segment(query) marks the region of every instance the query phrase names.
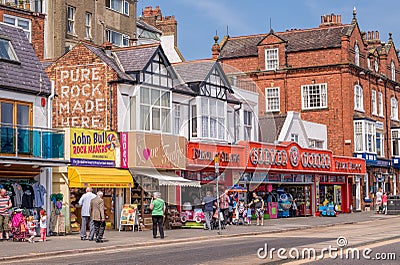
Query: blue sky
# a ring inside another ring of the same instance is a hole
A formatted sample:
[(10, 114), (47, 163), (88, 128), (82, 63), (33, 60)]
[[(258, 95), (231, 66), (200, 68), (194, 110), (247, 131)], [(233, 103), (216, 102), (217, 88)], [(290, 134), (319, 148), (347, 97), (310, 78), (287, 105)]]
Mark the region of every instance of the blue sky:
[(163, 16), (175, 15), (178, 22), (178, 46), (186, 60), (200, 59), (211, 57), (211, 47), (214, 42), (213, 38), (217, 30), (220, 40), (225, 34), (228, 25), (230, 36), (237, 36), (264, 33), (269, 33), (271, 19), (273, 31), (284, 31), (288, 29), (301, 29), (317, 27), (320, 23), (321, 15), (330, 13), (341, 14), (343, 23), (351, 23), (353, 7), (356, 7), (359, 26), (364, 31), (379, 31), (381, 41), (388, 41), (388, 32), (392, 32), (396, 49), (400, 48), (400, 4), (400, 0), (388, 0), (384, 1), (374, 0), (251, 0), (245, 1), (241, 0), (138, 0), (138, 15), (147, 6), (160, 6)]

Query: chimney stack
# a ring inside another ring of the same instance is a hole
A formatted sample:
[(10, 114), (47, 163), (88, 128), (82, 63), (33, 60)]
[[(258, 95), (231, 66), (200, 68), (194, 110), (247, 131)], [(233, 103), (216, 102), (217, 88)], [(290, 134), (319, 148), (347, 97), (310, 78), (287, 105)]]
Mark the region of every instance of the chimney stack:
[(335, 26), (342, 25), (341, 19), (341, 15), (336, 15), (333, 13), (329, 14), (331, 15), (325, 15), (321, 16), (321, 25), (320, 23), (319, 27), (324, 27)]

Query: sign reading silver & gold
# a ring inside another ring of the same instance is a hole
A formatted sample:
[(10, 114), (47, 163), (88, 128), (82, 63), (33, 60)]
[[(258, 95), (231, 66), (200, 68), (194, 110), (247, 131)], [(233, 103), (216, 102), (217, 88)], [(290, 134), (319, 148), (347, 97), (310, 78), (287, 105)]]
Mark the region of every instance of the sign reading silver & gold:
[(250, 151), (250, 160), (253, 165), (267, 165), (286, 166), (288, 162), (288, 155), (286, 150), (277, 150), (273, 148), (252, 148)]

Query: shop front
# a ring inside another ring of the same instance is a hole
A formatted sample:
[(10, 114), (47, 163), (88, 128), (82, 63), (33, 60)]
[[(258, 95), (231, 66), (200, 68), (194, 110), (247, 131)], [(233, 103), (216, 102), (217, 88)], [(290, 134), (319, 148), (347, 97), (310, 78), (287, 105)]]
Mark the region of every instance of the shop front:
[[(240, 180), (243, 185), (247, 185), (250, 191), (254, 191), (264, 198), (267, 206), (269, 202), (274, 202), (278, 203), (278, 217), (300, 216), (315, 215), (319, 210), (319, 206), (329, 203), (334, 204), (337, 211), (346, 212), (350, 212), (352, 201), (352, 188), (350, 179), (363, 177), (366, 171), (365, 166), (365, 160), (351, 157), (335, 157), (330, 150), (304, 149), (295, 143), (290, 143), (277, 145), (253, 142), (239, 142), (240, 145), (246, 146), (247, 152), (247, 166)], [(294, 202), (297, 207), (293, 207)]]
[[(81, 208), (78, 201), (85, 192), (87, 187), (91, 187), (94, 193), (102, 190), (105, 207), (106, 223), (106, 229), (116, 229), (119, 221), (119, 215), (114, 213), (120, 212), (124, 203), (124, 191), (133, 187), (133, 178), (128, 170), (120, 169), (116, 168), (117, 134), (113, 132), (97, 130), (93, 130), (77, 128), (66, 129), (66, 140), (70, 162), (70, 166), (59, 168), (53, 172), (53, 189), (54, 203), (52, 211), (52, 216), (51, 231), (56, 234), (61, 233), (79, 232), (81, 224)], [(61, 209), (57, 209), (57, 200), (61, 200), (62, 204)]]
[[(232, 145), (212, 144), (193, 142), (189, 142), (187, 146), (187, 169), (185, 172), (185, 178), (192, 180), (199, 181), (202, 186), (200, 193), (194, 194), (190, 189), (182, 193), (185, 201), (196, 207), (198, 207), (199, 202), (206, 192), (210, 191), (216, 196), (216, 183), (220, 187), (219, 192), (223, 192), (225, 188), (238, 184), (245, 167), (245, 146)], [(215, 156), (218, 155), (218, 167), (219, 171), (218, 176), (215, 172)], [(238, 195), (243, 196), (243, 194)]]
[(120, 139), (121, 168), (129, 169), (135, 181), (135, 185), (129, 191), (125, 193), (125, 199), (137, 209), (143, 221), (143, 225), (147, 226), (151, 224), (151, 213), (149, 207), (153, 192), (160, 191), (163, 199), (167, 202), (169, 211), (179, 211), (182, 204), (182, 189), (186, 188), (199, 189), (200, 185), (199, 181), (193, 181), (183, 178), (182, 173), (186, 167), (186, 138), (178, 136), (148, 133), (132, 132), (120, 132)]

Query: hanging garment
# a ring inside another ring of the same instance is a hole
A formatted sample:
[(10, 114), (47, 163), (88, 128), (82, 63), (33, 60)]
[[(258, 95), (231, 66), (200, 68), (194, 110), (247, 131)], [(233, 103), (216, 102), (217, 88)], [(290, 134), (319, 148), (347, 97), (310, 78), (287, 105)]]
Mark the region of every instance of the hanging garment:
[(34, 191), (34, 199), (35, 197), (34, 207), (43, 207), (44, 203), (44, 194), (47, 193), (47, 192), (44, 186), (41, 184), (37, 182), (38, 183), (33, 184), (32, 187)]
[(27, 185), (22, 185), (23, 191), (24, 191), (22, 199), (22, 208), (32, 209), (33, 207), (34, 191), (32, 187), (33, 186)]
[(23, 194), (24, 193), (21, 185), (17, 183), (13, 183), (12, 186), (14, 190), (15, 195), (14, 198), (14, 206), (20, 208), (22, 204), (22, 200)]

